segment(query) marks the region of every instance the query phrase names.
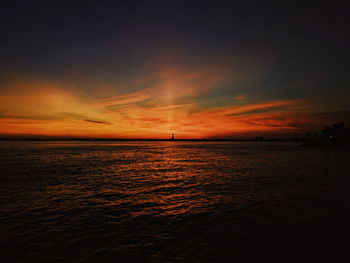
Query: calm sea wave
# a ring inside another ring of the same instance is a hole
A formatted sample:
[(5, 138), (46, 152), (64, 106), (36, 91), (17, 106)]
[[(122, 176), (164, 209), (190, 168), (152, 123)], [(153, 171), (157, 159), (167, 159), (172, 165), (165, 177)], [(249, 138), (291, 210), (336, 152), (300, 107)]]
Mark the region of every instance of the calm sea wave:
[(0, 204), (1, 262), (307, 262), (325, 259), (337, 260), (348, 255), (349, 207), (349, 168), (350, 160), (348, 152), (299, 147), (293, 143), (275, 143), (153, 142), (28, 142), (2, 141), (0, 145)]

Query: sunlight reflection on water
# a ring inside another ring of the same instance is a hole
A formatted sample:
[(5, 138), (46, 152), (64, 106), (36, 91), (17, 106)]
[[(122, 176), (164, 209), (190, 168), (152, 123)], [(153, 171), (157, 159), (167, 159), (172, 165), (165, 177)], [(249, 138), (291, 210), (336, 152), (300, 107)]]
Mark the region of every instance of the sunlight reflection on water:
[[(117, 259), (124, 261), (205, 261), (259, 258), (259, 255), (273, 255), (278, 258), (289, 252), (291, 261), (297, 260), (300, 255), (287, 250), (298, 246), (303, 256), (310, 248), (310, 241), (322, 247), (320, 239), (333, 238), (342, 230), (335, 225), (323, 238), (316, 234), (308, 236), (305, 225), (313, 232), (329, 227), (327, 220), (339, 226), (345, 225), (347, 215), (338, 216), (346, 208), (347, 198), (345, 187), (347, 182), (342, 175), (342, 165), (346, 162), (337, 155), (326, 153), (319, 149), (305, 149), (289, 143), (223, 143), (179, 142), (0, 142), (1, 167), (1, 213), (3, 240), (2, 244), (5, 260), (29, 262), (28, 257), (34, 262), (108, 262)], [(348, 158), (343, 153), (341, 158)]]

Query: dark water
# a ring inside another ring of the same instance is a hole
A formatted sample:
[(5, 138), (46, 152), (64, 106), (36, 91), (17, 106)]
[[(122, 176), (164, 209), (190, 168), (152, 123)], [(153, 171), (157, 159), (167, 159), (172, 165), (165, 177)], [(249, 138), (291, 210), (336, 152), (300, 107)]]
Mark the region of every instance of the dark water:
[(350, 198), (349, 169), (350, 160), (348, 152), (305, 148), (289, 143), (211, 143), (189, 142), (0, 142), (0, 198), (1, 202), (0, 217), (1, 262), (312, 262), (326, 259), (336, 262), (349, 255), (349, 202)]

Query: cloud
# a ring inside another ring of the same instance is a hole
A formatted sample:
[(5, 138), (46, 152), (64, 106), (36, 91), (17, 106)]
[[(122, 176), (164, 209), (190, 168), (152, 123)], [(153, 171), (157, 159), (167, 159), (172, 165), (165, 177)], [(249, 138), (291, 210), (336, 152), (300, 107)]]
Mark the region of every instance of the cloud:
[(121, 105), (124, 105), (136, 103), (144, 101), (150, 98), (151, 97), (151, 93), (149, 89), (145, 89), (137, 92), (131, 93), (124, 95), (101, 99), (101, 104), (112, 110), (117, 107)]
[(278, 101), (273, 101), (249, 104), (241, 106), (235, 106), (213, 109), (203, 109), (189, 115), (182, 119), (175, 122), (173, 126), (178, 128), (179, 134), (184, 134), (190, 130), (193, 133), (203, 137), (217, 136), (231, 134), (231, 135), (238, 134), (256, 132), (260, 131), (261, 132), (290, 131), (298, 128), (292, 124), (299, 118), (307, 118), (307, 115), (300, 115), (299, 111), (306, 102), (302, 100), (280, 100)]
[(4, 116), (12, 116), (12, 118), (43, 119), (61, 119), (72, 120), (95, 119), (100, 120), (103, 116), (104, 108), (94, 105), (94, 101), (90, 98), (68, 86), (68, 87), (61, 84), (56, 84), (40, 82), (20, 82), (9, 85), (6, 93), (0, 94), (0, 114)]
[(299, 100), (281, 100), (277, 101), (274, 101), (259, 103), (243, 105), (244, 106), (237, 106), (215, 109), (208, 110), (204, 112), (200, 113), (199, 113), (195, 116), (200, 117), (204, 113), (206, 117), (225, 116), (231, 116), (245, 114), (253, 112), (258, 110), (263, 111), (267, 111), (273, 109), (286, 107), (288, 106), (300, 104), (303, 101)]
[(221, 82), (226, 80), (230, 76), (229, 72), (206, 69), (198, 69), (186, 70), (179, 68), (163, 67), (158, 70), (143, 78), (138, 79), (129, 84), (131, 89), (137, 88), (138, 91), (109, 98), (105, 98), (101, 100), (101, 104), (113, 109), (122, 106), (133, 104), (140, 104), (140, 103), (161, 105), (166, 106), (173, 104), (178, 104), (178, 101), (184, 99), (190, 100), (195, 98), (200, 95), (202, 96), (206, 94), (217, 87)]
[(111, 125), (111, 123), (102, 121), (92, 120), (84, 120), (84, 121), (97, 124), (110, 125)]
[(234, 100), (238, 100), (239, 101), (244, 100), (248, 97), (246, 95), (242, 94), (240, 95), (238, 95), (234, 97)]
[(19, 82), (9, 83), (5, 93), (4, 88), (0, 96), (0, 124), (1, 126), (0, 133), (17, 133), (50, 135), (77, 134), (84, 136), (87, 134), (106, 133), (109, 131), (93, 127), (87, 123), (104, 124), (109, 124), (113, 121), (108, 114), (108, 110), (96, 104), (95, 100), (70, 86), (61, 84), (36, 81), (27, 81), (25, 82)]
[(132, 89), (137, 91), (104, 98), (96, 98), (72, 87), (63, 84), (38, 82), (13, 83), (3, 90), (0, 96), (0, 134), (30, 134), (102, 137), (168, 138), (169, 134), (174, 133), (180, 138), (194, 138), (232, 136), (239, 134), (250, 134), (256, 132), (288, 132), (306, 127), (310, 127), (309, 123), (316, 127), (318, 118), (310, 120), (315, 112), (314, 106), (310, 101), (293, 99), (267, 100), (258, 102), (242, 94), (235, 97), (229, 97), (227, 106), (219, 105), (205, 106), (202, 102), (203, 95), (210, 98), (215, 96), (216, 88), (228, 78), (228, 74), (201, 70), (186, 71), (179, 69), (172, 69), (167, 68), (155, 73), (148, 78), (135, 81), (135, 85)]

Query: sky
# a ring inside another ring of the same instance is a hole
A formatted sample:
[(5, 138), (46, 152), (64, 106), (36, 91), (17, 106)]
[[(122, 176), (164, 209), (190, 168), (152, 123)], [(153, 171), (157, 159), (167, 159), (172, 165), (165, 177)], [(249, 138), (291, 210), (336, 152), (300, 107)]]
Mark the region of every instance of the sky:
[(350, 73), (350, 24), (345, 1), (318, 2), (276, 1), (128, 1), (122, 4), (117, 1), (2, 1), (0, 20), (0, 137), (26, 137), (31, 136), (109, 138), (169, 138), (173, 132), (177, 138), (231, 138), (291, 136), (320, 129), (335, 122), (342, 121), (350, 125)]

